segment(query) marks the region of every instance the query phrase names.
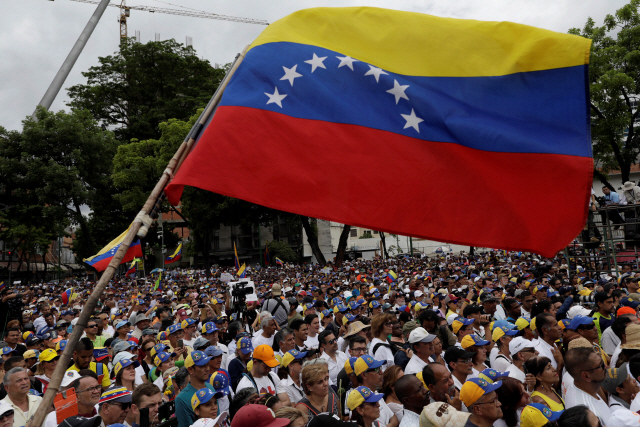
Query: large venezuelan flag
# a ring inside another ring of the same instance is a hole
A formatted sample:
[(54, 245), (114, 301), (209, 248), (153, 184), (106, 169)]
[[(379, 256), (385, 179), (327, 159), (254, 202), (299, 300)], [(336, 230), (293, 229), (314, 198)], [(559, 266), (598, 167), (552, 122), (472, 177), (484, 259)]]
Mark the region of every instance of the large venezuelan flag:
[[(107, 267), (123, 241), (129, 229), (129, 228), (108, 244), (98, 252), (98, 254), (86, 259), (83, 259), (83, 261), (94, 268), (98, 271), (104, 271)], [(142, 257), (142, 251), (140, 241), (139, 239), (131, 243), (126, 253), (119, 264), (128, 262), (137, 257)]]
[[(171, 203), (177, 204), (186, 184), (274, 208), (323, 219), (394, 233), (468, 245), (532, 251), (549, 257), (576, 237), (586, 220), (593, 168), (589, 125), (588, 60), (591, 40), (518, 24), (441, 18), (422, 14), (364, 7), (360, 8), (320, 8), (298, 11), (270, 25), (252, 45), (225, 91), (216, 113), (166, 191)], [(244, 162), (235, 161), (240, 151)]]

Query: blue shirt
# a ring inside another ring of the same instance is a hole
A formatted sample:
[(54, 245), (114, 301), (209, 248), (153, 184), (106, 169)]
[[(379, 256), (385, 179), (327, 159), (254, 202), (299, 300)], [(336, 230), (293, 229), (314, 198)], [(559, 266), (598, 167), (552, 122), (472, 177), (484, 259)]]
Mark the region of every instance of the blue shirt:
[[(175, 413), (178, 420), (178, 427), (190, 427), (198, 419), (192, 408), (191, 404), (191, 400), (193, 396), (198, 390), (189, 383), (183, 390), (181, 390), (176, 399)], [(205, 386), (215, 392), (214, 388), (209, 383), (205, 383)]]
[(606, 199), (606, 205), (608, 205), (614, 203), (620, 203), (620, 199), (619, 195), (615, 192), (610, 192), (610, 194), (608, 195), (604, 195), (605, 201)]

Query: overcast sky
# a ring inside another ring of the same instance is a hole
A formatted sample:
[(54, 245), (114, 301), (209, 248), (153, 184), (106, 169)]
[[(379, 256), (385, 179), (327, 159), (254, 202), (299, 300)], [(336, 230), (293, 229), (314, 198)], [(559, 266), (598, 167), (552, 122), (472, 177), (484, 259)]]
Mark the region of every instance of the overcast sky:
[[(0, 22), (0, 126), (18, 130), (22, 128), (21, 121), (33, 111), (95, 9), (95, 5), (68, 0), (3, 0)], [(329, 1), (295, 0), (231, 0), (223, 1), (201, 0), (127, 0), (128, 6), (141, 5), (177, 9), (182, 6), (212, 13), (265, 20), (272, 22), (299, 9), (322, 6), (372, 6), (425, 13), (443, 17), (516, 22), (562, 32), (574, 27), (582, 28), (588, 17), (592, 17), (600, 26), (606, 14), (614, 12), (629, 1), (623, 0), (428, 0)], [(132, 10), (128, 23), (129, 35), (133, 36), (136, 30), (140, 30), (142, 43), (154, 39), (154, 33), (160, 33), (162, 40), (173, 38), (182, 43), (190, 35), (198, 55), (214, 63), (224, 64), (232, 61), (235, 55), (256, 38), (265, 27), (260, 25), (229, 22)], [(117, 51), (119, 40), (118, 8), (108, 7), (52, 106), (52, 110), (66, 109), (67, 96), (65, 88), (86, 81), (80, 73), (98, 64), (98, 57), (110, 55)], [(121, 0), (110, 1), (119, 4)]]

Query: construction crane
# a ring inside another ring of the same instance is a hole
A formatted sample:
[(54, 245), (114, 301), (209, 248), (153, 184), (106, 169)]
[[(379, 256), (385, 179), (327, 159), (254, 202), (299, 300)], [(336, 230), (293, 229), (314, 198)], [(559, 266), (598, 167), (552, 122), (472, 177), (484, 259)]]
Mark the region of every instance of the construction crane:
[[(130, 16), (130, 10), (139, 10), (154, 13), (162, 13), (182, 16), (202, 18), (228, 21), (262, 25), (270, 25), (267, 21), (263, 20), (237, 17), (222, 15), (199, 11), (186, 11), (174, 9), (150, 7), (148, 6), (126, 6), (126, 0), (122, 0), (120, 4), (109, 3), (108, 6), (120, 8), (120, 16), (118, 21), (120, 25), (120, 35), (121, 39), (127, 38), (127, 20)], [(96, 0), (71, 0), (73, 1), (98, 5), (100, 2)]]

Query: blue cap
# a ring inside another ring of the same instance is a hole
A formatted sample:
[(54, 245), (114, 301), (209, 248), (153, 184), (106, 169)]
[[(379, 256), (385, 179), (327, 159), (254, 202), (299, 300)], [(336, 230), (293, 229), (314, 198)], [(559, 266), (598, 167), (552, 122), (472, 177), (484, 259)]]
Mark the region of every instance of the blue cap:
[(210, 383), (214, 388), (217, 393), (222, 393), (227, 397), (230, 393), (230, 377), (229, 373), (225, 370), (221, 369), (213, 374), (210, 378)]
[(356, 320), (357, 318), (357, 316), (349, 314), (346, 314), (345, 316), (348, 322), (351, 322)]
[(342, 304), (339, 304), (334, 307), (334, 311), (344, 312), (348, 310), (348, 308)]
[(556, 291), (554, 292), (550, 290), (547, 290), (547, 297), (552, 297), (558, 294), (558, 292)]
[(168, 334), (172, 334), (182, 330), (182, 328), (181, 324), (174, 324), (168, 327), (167, 330)]
[(493, 383), (497, 378), (501, 377), (505, 377), (509, 376), (510, 371), (504, 372), (500, 372), (494, 369), (488, 368), (486, 369), (485, 369), (480, 373), (478, 377), (486, 380), (490, 383)]
[(172, 357), (176, 356), (176, 353), (172, 353), (160, 352), (154, 357), (154, 363), (158, 366), (162, 363), (166, 362), (167, 361)]
[(61, 313), (62, 316), (70, 315), (74, 315), (75, 313), (71, 310), (66, 310)]
[(515, 329), (516, 327), (516, 325), (506, 320), (496, 320), (494, 323), (493, 321), (492, 330), (498, 327), (506, 327), (509, 329)]
[(636, 301), (632, 298), (628, 297), (625, 297), (620, 300), (620, 306), (629, 307), (635, 309), (640, 305), (640, 301)]
[(349, 308), (353, 310), (359, 308), (360, 304), (356, 301), (352, 299), (348, 304)]
[(116, 330), (120, 328), (129, 324), (129, 322), (127, 321), (121, 321), (116, 324)]
[(209, 357), (217, 357), (223, 354), (224, 353), (219, 347), (215, 346), (209, 346), (204, 350), (204, 354)]
[(250, 338), (246, 337), (243, 337), (238, 340), (237, 347), (244, 355), (248, 354), (254, 351), (253, 346)]
[(214, 322), (206, 322), (202, 327), (202, 328), (201, 332), (204, 334), (208, 334), (219, 330), (216, 326)]
[(132, 340), (128, 340), (127, 342), (131, 347), (138, 348), (138, 343)]
[(580, 315), (576, 315), (571, 321), (567, 328), (568, 329), (572, 330), (576, 330), (579, 326), (583, 325), (587, 325), (592, 323), (594, 322), (592, 318), (590, 317)]
[(373, 309), (380, 307), (382, 305), (376, 300), (375, 300), (370, 303), (370, 308)]

